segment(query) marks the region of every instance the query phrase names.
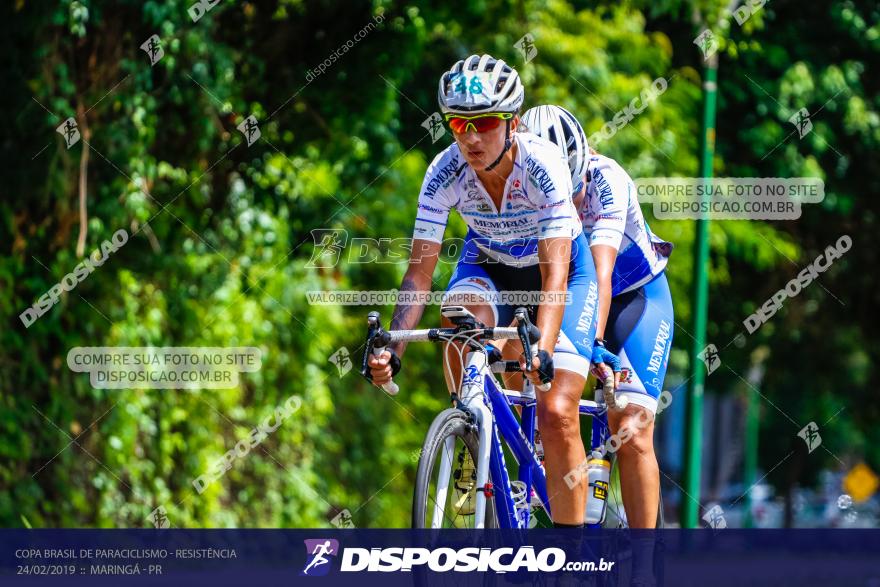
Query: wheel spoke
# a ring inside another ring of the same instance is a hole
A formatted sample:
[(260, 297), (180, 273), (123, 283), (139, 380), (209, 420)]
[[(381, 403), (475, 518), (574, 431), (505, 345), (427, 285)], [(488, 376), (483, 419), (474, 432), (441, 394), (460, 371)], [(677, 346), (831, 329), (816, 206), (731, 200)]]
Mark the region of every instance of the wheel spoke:
[(439, 527), (442, 518), (445, 514), (445, 505), (447, 502), (451, 473), (453, 455), (455, 454), (455, 436), (451, 435), (446, 438), (441, 446), (441, 461), (436, 490), (437, 500), (435, 500), (435, 504), (431, 527)]
[[(611, 499), (606, 500), (606, 509), (612, 509), (617, 520), (617, 527), (628, 527), (625, 511), (623, 507), (622, 493), (615, 491), (614, 474), (617, 473), (617, 489), (620, 485), (619, 472), (617, 459), (613, 458), (611, 466), (611, 473), (609, 476), (609, 489), (608, 496), (613, 498), (613, 508)], [(608, 513), (606, 510), (606, 522), (608, 519)]]
[[(456, 439), (462, 438), (452, 433), (438, 448), (438, 453), (441, 457), (441, 465), (438, 474), (437, 482), (432, 491), (431, 482), (428, 487), (428, 498), (433, 506), (434, 515), (431, 527), (435, 527), (443, 519), (449, 522), (449, 527), (456, 528), (456, 520), (468, 518), (456, 513), (451, 519), (449, 515), (452, 504), (449, 499), (456, 494), (448, 490), (450, 483), (452, 467), (448, 468), (444, 477), (443, 472), (444, 467), (442, 461), (446, 460), (450, 465), (454, 460), (456, 452)], [(440, 497), (441, 489), (443, 495), (439, 501), (435, 496)], [(467, 449), (462, 439), (462, 448)]]

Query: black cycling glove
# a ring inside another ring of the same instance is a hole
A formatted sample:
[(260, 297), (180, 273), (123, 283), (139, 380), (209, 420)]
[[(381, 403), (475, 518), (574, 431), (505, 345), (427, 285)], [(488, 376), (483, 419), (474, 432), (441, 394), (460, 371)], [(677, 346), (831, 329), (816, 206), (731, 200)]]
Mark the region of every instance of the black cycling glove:
[(552, 357), (549, 354), (546, 350), (539, 350), (537, 354), (540, 363), (537, 371), (540, 377), (541, 383), (549, 383), (554, 379), (555, 371)]
[[(389, 364), (392, 370), (392, 377), (396, 376), (401, 369), (401, 361), (400, 357), (396, 354), (394, 350), (386, 347), (385, 351), (388, 351), (391, 355), (389, 362)], [(363, 373), (364, 376), (367, 380), (372, 382), (372, 373), (368, 366)]]

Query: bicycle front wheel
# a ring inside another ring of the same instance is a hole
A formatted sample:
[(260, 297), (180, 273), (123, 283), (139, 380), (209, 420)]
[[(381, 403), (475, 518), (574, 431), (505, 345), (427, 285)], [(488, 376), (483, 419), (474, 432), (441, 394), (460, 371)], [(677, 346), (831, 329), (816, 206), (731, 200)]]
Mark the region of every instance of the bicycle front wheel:
[[(474, 508), (476, 491), (475, 466), (479, 452), (479, 438), (476, 430), (468, 426), (467, 414), (460, 409), (450, 408), (442, 412), (436, 417), (427, 434), (420, 457), (413, 499), (412, 528), (474, 528), (478, 526)], [(497, 528), (494, 498), (487, 498), (484, 528)]]

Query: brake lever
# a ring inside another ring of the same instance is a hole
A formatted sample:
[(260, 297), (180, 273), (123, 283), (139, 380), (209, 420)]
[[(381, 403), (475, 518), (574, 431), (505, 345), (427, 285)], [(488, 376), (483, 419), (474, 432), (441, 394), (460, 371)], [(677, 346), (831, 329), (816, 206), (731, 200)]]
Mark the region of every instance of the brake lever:
[[(372, 352), (374, 356), (380, 355), (384, 352), (386, 347), (390, 340), (390, 335), (382, 329), (380, 321), (380, 314), (376, 311), (368, 313), (368, 331), (365, 351), (362, 363), (361, 374), (369, 379), (368, 353)], [(380, 386), (384, 391), (390, 395), (396, 395), (399, 391), (399, 387), (392, 380)]]
[[(540, 331), (528, 318), (528, 313), (524, 306), (516, 309), (514, 314), (517, 321), (517, 331), (524, 350), (524, 356), (528, 358), (526, 362), (526, 371), (531, 372), (532, 368), (531, 360), (537, 356), (538, 350), (535, 346), (540, 339)], [(545, 392), (550, 390), (551, 386), (550, 381), (536, 386), (538, 390)]]

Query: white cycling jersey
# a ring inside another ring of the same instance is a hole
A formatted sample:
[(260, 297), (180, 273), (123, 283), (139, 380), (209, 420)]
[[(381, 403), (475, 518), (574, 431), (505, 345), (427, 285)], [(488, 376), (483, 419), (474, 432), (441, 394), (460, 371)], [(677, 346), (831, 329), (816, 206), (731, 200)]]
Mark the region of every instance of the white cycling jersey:
[(441, 243), (451, 208), (455, 208), (469, 227), (467, 238), (472, 239), (487, 257), (501, 264), (522, 267), (538, 263), (537, 243), (540, 239), (564, 236), (575, 240), (583, 230), (570, 196), (572, 190), (570, 173), (556, 146), (533, 134), (527, 133), (514, 133), (513, 138), (517, 148), (513, 169), (507, 180), (499, 211), (473, 169), (465, 161), (456, 142), (437, 156), (427, 170), (420, 193), (413, 237)]
[(590, 178), (580, 213), (584, 230), (591, 247), (597, 245), (607, 245), (615, 248), (618, 252), (612, 276), (612, 296), (641, 287), (663, 271), (667, 264), (673, 245), (654, 235), (646, 223), (638, 201), (634, 183), (624, 169), (613, 159), (599, 154), (590, 156), (589, 163)]

